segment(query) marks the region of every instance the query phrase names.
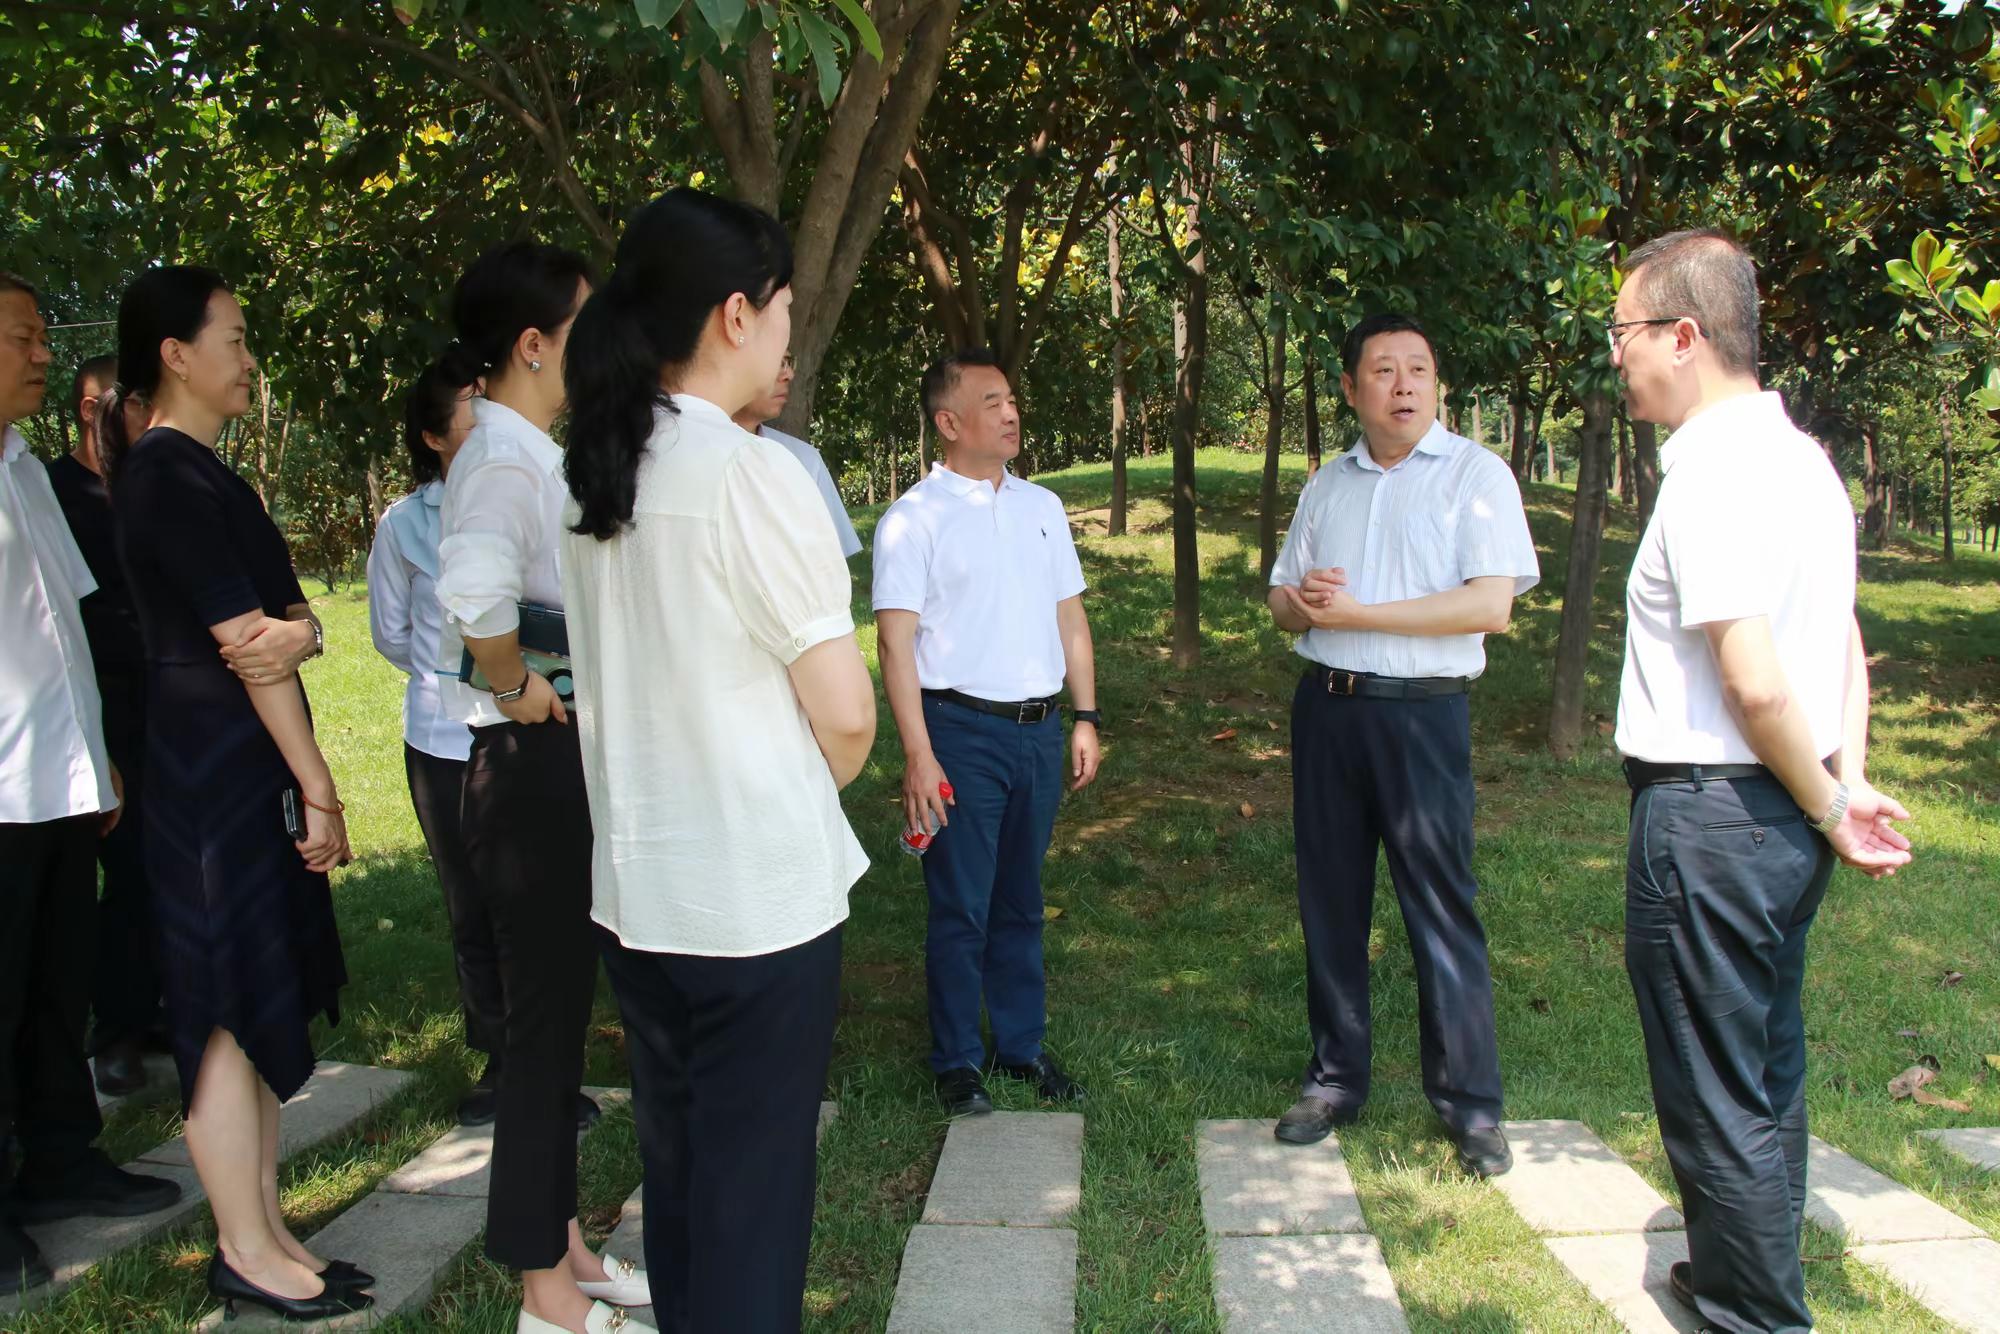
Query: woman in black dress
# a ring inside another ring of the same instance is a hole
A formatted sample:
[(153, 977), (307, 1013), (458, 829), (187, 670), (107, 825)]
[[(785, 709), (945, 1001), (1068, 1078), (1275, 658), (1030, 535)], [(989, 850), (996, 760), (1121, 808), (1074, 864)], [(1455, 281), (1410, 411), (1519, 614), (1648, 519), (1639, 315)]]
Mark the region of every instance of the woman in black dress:
[[(315, 1063), (307, 1025), (319, 1012), (338, 1022), (337, 992), (346, 979), (325, 873), (350, 855), (341, 804), (314, 735), (296, 667), (319, 643), (283, 539), (255, 493), (212, 450), (225, 422), (247, 411), (254, 359), (246, 348), (244, 313), (221, 276), (205, 268), (148, 269), (123, 295), (119, 316), (119, 394), (148, 398), (154, 424), (136, 441), (127, 440), (118, 412), (105, 413), (105, 443), (116, 531), (147, 655), (147, 763), (153, 780), (144, 833), (164, 991), (192, 1159), (216, 1218), (219, 1246), (207, 1272), (210, 1291), (226, 1302), (250, 1301), (298, 1318), (330, 1316), (367, 1307), (369, 1277), (341, 1261), (329, 1264), (305, 1249), (286, 1228), (275, 1191), (279, 1106), (305, 1083)], [(301, 795), (305, 837), (286, 832), (286, 791)]]

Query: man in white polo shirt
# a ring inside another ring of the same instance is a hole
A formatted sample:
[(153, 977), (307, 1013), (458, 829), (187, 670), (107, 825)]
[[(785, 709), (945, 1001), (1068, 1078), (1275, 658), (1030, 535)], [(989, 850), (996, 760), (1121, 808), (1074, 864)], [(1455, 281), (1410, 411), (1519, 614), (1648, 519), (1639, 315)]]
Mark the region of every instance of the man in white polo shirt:
[(1271, 577), (1268, 604), (1279, 627), (1298, 634), (1297, 651), (1310, 664), (1295, 693), (1292, 720), (1295, 840), (1312, 1050), (1298, 1100), (1275, 1127), (1282, 1142), (1310, 1144), (1357, 1117), (1369, 1091), (1371, 1048), (1368, 947), (1378, 854), (1384, 848), (1415, 958), (1424, 1088), (1468, 1172), (1487, 1177), (1509, 1170), (1490, 970), (1472, 870), (1474, 790), (1470, 761), (1469, 688), (1485, 666), (1483, 637), (1507, 629), (1513, 600), (1538, 582), (1539, 566), (1515, 481), (1504, 460), (1437, 421), (1437, 362), (1429, 339), (1415, 319), (1386, 313), (1361, 320), (1342, 341), (1342, 388), (1362, 427), (1361, 440), (1308, 481)]
[(788, 354), (782, 365), (778, 380), (768, 395), (748, 405), (734, 417), (735, 424), (744, 430), (778, 443), (798, 461), (812, 480), (824, 503), (838, 539), (842, 555), (849, 558), (861, 552), (862, 545), (846, 511), (836, 483), (818, 450), (808, 442), (772, 427), (769, 423), (781, 414), (789, 399), (790, 387), (795, 376), (792, 359)]
[[(1099, 761), (1092, 643), (1081, 598), (1085, 585), (1062, 502), (1054, 493), (1010, 474), (1006, 466), (1020, 451), (1020, 423), (1012, 389), (990, 352), (948, 354), (925, 371), (922, 403), (937, 432), (943, 461), (888, 509), (875, 531), (873, 596), (882, 676), (906, 757), (905, 814), (910, 830), (938, 830), (923, 863), (929, 901), (926, 960), (933, 1068), (941, 1101), (953, 1116), (992, 1111), (981, 1068), (1029, 1081), (1045, 1099), (1080, 1100), (1084, 1092), (1041, 1046), (1046, 1026), (1041, 868), (1062, 794), (1065, 749), (1057, 698), (1066, 681), (1073, 707), (1068, 769), (1073, 791), (1093, 781)], [(981, 1038), (981, 997), (994, 1039), (990, 1061)]]
[(1631, 253), (1608, 333), (1632, 417), (1673, 429), (1661, 452), (1662, 485), (1628, 582), (1628, 636), (1615, 736), (1633, 792), (1627, 871), (1626, 957), (1643, 1031), (1663, 1143), (1681, 1192), (1691, 1258), (1669, 1272), (1673, 1293), (1719, 1331), (1791, 1331), (1811, 1328), (1798, 1249), (1806, 1191), (1805, 1036), (1800, 1002), (1807, 935), (1837, 858), (1876, 876), (1909, 862), (1908, 841), (1889, 823), (1908, 814), (1864, 779), (1869, 698), (1865, 655), (1854, 613), (1854, 512), (1823, 451), (1790, 423), (1779, 395), (1759, 391), (1757, 278), (1750, 257), (1722, 232), (1694, 231), (1665, 235)]

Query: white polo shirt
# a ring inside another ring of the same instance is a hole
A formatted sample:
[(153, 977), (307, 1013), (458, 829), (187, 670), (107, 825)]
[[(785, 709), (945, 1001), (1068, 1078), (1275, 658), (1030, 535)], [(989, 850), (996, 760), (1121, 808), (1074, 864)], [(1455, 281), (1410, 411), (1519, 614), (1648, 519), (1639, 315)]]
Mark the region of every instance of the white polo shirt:
[(64, 518), (43, 464), (29, 451), (22, 436), (10, 427), (0, 439), (0, 823), (39, 823), (112, 810), (117, 806), (101, 724), (101, 703), (78, 603), (98, 588)]
[(808, 442), (764, 424), (756, 433), (783, 446), (804, 467), (822, 498), (834, 527), (843, 557), (850, 557), (861, 552), (862, 545), (847, 513), (836, 483), (818, 450)]
[(1615, 740), (1623, 754), (1660, 763), (1755, 763), (1758, 759), (1728, 710), (1717, 665), (1703, 627), (1712, 622), (1767, 616), (1784, 674), (1811, 731), (1816, 754), (1824, 758), (1840, 748), (1856, 577), (1854, 513), (1848, 495), (1821, 447), (1789, 421), (1779, 395), (1765, 391), (1723, 400), (1682, 424), (1661, 449), (1662, 478), (1652, 518), (1642, 538), (1627, 586), (1628, 629)]
[[(1409, 455), (1387, 471), (1375, 462), (1364, 437), (1343, 455), (1319, 469), (1303, 488), (1291, 527), (1270, 575), (1270, 586), (1298, 585), (1310, 570), (1337, 567), (1346, 571), (1349, 591), (1363, 604), (1405, 601), (1447, 591), (1477, 577), (1509, 576), (1517, 597), (1539, 582), (1539, 563), (1514, 476), (1500, 456), (1434, 422)], [(1404, 678), (1479, 676), (1486, 666), (1482, 633), (1416, 637), (1376, 631), (1314, 629), (1296, 639), (1298, 654), (1326, 667)]]
[(1007, 473), (999, 487), (956, 474), (940, 462), (886, 511), (876, 528), (873, 564), (873, 610), (904, 610), (919, 613), (915, 648), (920, 685), (926, 689), (951, 689), (988, 700), (1009, 702), (1055, 695), (1065, 682), (1065, 659), (1057, 618), (1057, 603), (1082, 594), (1085, 583), (1062, 501), (1052, 491)]

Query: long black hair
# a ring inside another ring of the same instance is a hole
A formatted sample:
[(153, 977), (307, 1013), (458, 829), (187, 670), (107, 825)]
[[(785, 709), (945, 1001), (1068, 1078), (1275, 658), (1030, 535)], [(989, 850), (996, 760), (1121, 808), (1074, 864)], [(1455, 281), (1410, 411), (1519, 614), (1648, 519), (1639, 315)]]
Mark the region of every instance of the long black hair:
[(675, 409), (660, 383), (662, 369), (691, 361), (710, 313), (739, 291), (759, 310), (791, 282), (792, 252), (788, 236), (775, 218), (756, 207), (689, 188), (677, 188), (646, 205), (631, 219), (619, 244), (610, 278), (586, 303), (571, 330), (565, 360), (565, 382), (570, 415), (565, 476), (582, 513), (573, 530), (606, 541), (630, 522), (636, 498), (637, 470), (653, 430), (655, 405)]
[(477, 377), (460, 364), (446, 360), (429, 365), (412, 383), (405, 397), (404, 438), (414, 481), (420, 486), (442, 477), (442, 461), (439, 453), (428, 444), (425, 435), (448, 436), (459, 400)]
[(108, 397), (100, 402), (99, 439), (100, 461), (108, 479), (112, 480), (133, 442), (127, 435), (122, 405), (130, 397), (154, 401), (165, 369), (160, 354), (161, 343), (168, 339), (191, 343), (209, 322), (209, 303), (214, 293), (234, 291), (227, 279), (213, 269), (196, 266), (156, 266), (141, 273), (122, 293), (117, 320), (117, 381)]
[(577, 283), (594, 281), (591, 268), (584, 256), (555, 245), (526, 239), (497, 245), (481, 254), (460, 278), (452, 293), (450, 311), (455, 340), (441, 359), (447, 376), (461, 376), (458, 385), (505, 369), (512, 348), (523, 332), (532, 329), (548, 332), (559, 328), (577, 312)]

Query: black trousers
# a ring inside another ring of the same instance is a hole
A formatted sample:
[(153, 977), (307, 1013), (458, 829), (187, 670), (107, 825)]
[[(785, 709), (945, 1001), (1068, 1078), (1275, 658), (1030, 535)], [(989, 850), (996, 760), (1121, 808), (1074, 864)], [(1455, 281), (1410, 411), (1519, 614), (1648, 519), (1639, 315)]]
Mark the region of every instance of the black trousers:
[(0, 1145), (11, 1126), (23, 1147), (23, 1176), (57, 1180), (81, 1163), (102, 1127), (85, 1053), (85, 1031), (90, 993), (96, 902), (97, 815), (34, 823), (0, 824)]
[(1469, 704), (1466, 694), (1408, 701), (1329, 695), (1309, 671), (1295, 693), (1292, 718), (1295, 834), (1300, 912), (1306, 952), (1308, 1008), (1313, 1050), (1301, 1091), (1343, 1107), (1359, 1106), (1369, 1094), (1371, 1043), (1368, 948), (1378, 852), (1385, 850), (1415, 961), (1424, 1088), (1439, 1117), (1457, 1130), (1493, 1126), (1502, 1119), (1502, 1095), (1490, 971), (1483, 927), (1473, 905), (1478, 886), (1472, 874), (1474, 795), (1470, 766)]
[(430, 755), (405, 743), (406, 774), (415, 812), (440, 884), (451, 929), (468, 1046), (492, 1058), (501, 1051), (504, 1032), (504, 1006), (493, 923), (484, 899), (475, 890), (463, 834), (461, 806), (467, 762)]
[(115, 711), (108, 696), (105, 705), (107, 738), (121, 734), (130, 739), (110, 752), (123, 782), (124, 805), (120, 822), (111, 834), (96, 843), (96, 858), (102, 870), (102, 887), (97, 919), (97, 942), (92, 1049), (99, 1052), (114, 1043), (139, 1041), (161, 1023), (161, 982), (155, 953), (156, 935), (150, 888), (144, 865), (144, 764), (143, 723), (136, 732), (129, 724), (114, 731), (110, 719)]
[(576, 1215), (577, 1162), (574, 1094), (581, 1080), (584, 1042), (595, 986), (598, 953), (589, 917), (592, 834), (576, 727), (552, 721), (530, 727), (509, 722), (476, 728), (462, 795), (462, 822), (473, 887), (492, 923), (503, 1003), (503, 1038), (485, 1252), (495, 1262), (523, 1269), (551, 1268), (567, 1250), (567, 1222)]
[(1626, 962), (1637, 1001), (1663, 1143), (1680, 1189), (1698, 1307), (1708, 1325), (1725, 1331), (1791, 1331), (1811, 1328), (1798, 1249), (1805, 1201), (1808, 1141), (1804, 1092), (1806, 1049), (1801, 997), (1808, 931), (1829, 883), (1835, 858), (1779, 782), (1770, 777), (1643, 787), (1633, 798), (1627, 868)]
[(624, 1020), (633, 1077), (634, 1111), (643, 1162), (646, 1261), (655, 1291), (666, 1298), (655, 1306), (660, 1330), (683, 1334), (727, 1330), (735, 1334), (792, 1334), (800, 1329), (816, 1184), (816, 1125), (831, 1052), (839, 993), (841, 933), (837, 927), (810, 942), (768, 955), (732, 959), (628, 950), (603, 931), (605, 958)]

